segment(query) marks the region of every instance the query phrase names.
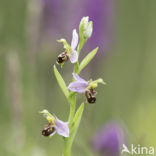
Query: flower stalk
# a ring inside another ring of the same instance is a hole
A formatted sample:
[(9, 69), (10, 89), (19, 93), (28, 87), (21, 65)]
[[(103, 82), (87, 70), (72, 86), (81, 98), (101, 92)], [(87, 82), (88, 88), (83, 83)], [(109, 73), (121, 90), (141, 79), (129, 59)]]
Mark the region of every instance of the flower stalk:
[(59, 55), (56, 62), (62, 67), (68, 60), (74, 65), (72, 82), (70, 83), (68, 87), (67, 87), (65, 82), (55, 65), (54, 66), (54, 73), (58, 83), (67, 100), (69, 104), (69, 113), (68, 122), (64, 122), (60, 120), (55, 116), (51, 115), (46, 109), (41, 112), (48, 121), (48, 125), (43, 129), (42, 134), (43, 136), (47, 136), (50, 137), (54, 135), (56, 133), (63, 136), (64, 138), (64, 149), (63, 156), (71, 156), (71, 151), (73, 142), (79, 126), (82, 116), (84, 108), (84, 102), (80, 105), (78, 109), (76, 111), (77, 93), (84, 93), (87, 99), (88, 103), (95, 103), (96, 99), (95, 97), (95, 93), (96, 93), (94, 89), (98, 86), (98, 82), (104, 84), (104, 81), (102, 79), (98, 79), (94, 81), (90, 80), (86, 81), (83, 79), (78, 75), (88, 64), (94, 57), (97, 53), (98, 47), (93, 50), (79, 63), (79, 56), (81, 51), (87, 40), (91, 37), (93, 29), (93, 25), (92, 21), (89, 21), (89, 17), (83, 17), (80, 23), (79, 28), (79, 36), (75, 28), (73, 31), (71, 45), (69, 45), (67, 41), (63, 38), (56, 41), (63, 43), (64, 49), (64, 51), (60, 54)]
[[(76, 100), (77, 94), (73, 92), (72, 92), (69, 98), (70, 107), (69, 120), (68, 119), (69, 123), (69, 127), (70, 131), (71, 132), (73, 119), (75, 113), (76, 107)], [(72, 146), (73, 138), (74, 137), (72, 133), (71, 133), (70, 134), (69, 138), (65, 138), (64, 149), (64, 156), (71, 156), (71, 150)], [(77, 73), (78, 73), (79, 69), (79, 64), (78, 59), (77, 61), (74, 65), (74, 72)], [(78, 55), (80, 52), (79, 45), (77, 49)], [(74, 76), (73, 79), (74, 81)]]

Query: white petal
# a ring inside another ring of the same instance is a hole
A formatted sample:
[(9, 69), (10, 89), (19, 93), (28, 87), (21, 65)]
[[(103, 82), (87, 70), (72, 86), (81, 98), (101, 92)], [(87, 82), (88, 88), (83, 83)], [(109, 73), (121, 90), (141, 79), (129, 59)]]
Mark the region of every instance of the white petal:
[(76, 28), (75, 30), (74, 28), (73, 33), (71, 44), (71, 47), (74, 51), (76, 47), (77, 47), (78, 41), (78, 35), (76, 31)]
[(74, 73), (73, 72), (73, 76), (76, 81), (80, 81), (82, 82), (89, 83), (86, 81), (78, 75)]
[(86, 89), (88, 86), (89, 85), (85, 82), (79, 81), (80, 82), (77, 81), (75, 82), (73, 82), (69, 84), (68, 89), (72, 91), (80, 93), (84, 93)]
[(71, 63), (75, 63), (78, 59), (78, 55), (76, 50), (73, 50), (70, 55), (69, 60), (70, 58)]
[(58, 119), (56, 119), (55, 124), (57, 133), (60, 135), (61, 135), (65, 137), (69, 137), (69, 131), (68, 122), (64, 122)]

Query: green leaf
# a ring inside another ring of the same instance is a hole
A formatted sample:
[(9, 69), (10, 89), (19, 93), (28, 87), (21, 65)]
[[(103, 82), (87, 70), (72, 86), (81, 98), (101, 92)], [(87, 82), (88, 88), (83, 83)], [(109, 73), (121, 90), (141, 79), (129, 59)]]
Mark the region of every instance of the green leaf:
[(79, 74), (83, 68), (93, 59), (96, 54), (98, 50), (98, 47), (96, 48), (89, 53), (82, 61), (80, 64), (79, 69)]
[(73, 121), (73, 125), (74, 129), (77, 129), (79, 125), (82, 115), (84, 108), (84, 103), (82, 103), (78, 109), (74, 117)]
[(67, 99), (68, 99), (69, 93), (69, 91), (62, 77), (58, 71), (55, 65), (54, 66), (54, 73), (58, 83), (60, 87)]
[(71, 142), (73, 142), (75, 136), (79, 127), (79, 126), (83, 112), (84, 108), (84, 103), (82, 103), (78, 109), (74, 117), (71, 127)]
[(70, 130), (70, 134), (69, 138), (63, 138), (65, 139), (64, 154), (63, 156), (67, 156), (71, 155), (71, 150), (72, 144), (78, 129), (80, 123), (84, 108), (84, 103), (82, 103), (78, 109), (74, 117), (72, 124), (69, 126)]

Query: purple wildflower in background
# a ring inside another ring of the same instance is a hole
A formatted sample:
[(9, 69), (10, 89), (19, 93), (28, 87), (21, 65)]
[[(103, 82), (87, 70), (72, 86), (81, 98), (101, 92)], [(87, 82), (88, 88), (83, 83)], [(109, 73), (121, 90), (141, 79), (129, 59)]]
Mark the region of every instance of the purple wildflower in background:
[(94, 25), (94, 30), (91, 39), (87, 42), (89, 43), (89, 47), (93, 48), (94, 46), (99, 45), (100, 49), (104, 50), (102, 51), (107, 51), (112, 43), (112, 39), (113, 39), (112, 35), (113, 29), (113, 24), (114, 8), (114, 0), (91, 0), (93, 1), (87, 0), (86, 5), (84, 11), (84, 15), (85, 15), (89, 16), (92, 21), (93, 21)]
[(92, 140), (92, 146), (93, 150), (99, 152), (101, 156), (120, 156), (120, 149), (123, 144), (127, 144), (126, 135), (123, 126), (116, 122), (111, 122), (113, 123), (109, 123), (96, 134), (95, 135)]
[(77, 74), (73, 73), (73, 76), (76, 81), (75, 82), (71, 82), (68, 87), (69, 89), (69, 90), (79, 93), (84, 93), (86, 97), (88, 102), (91, 103), (95, 103), (96, 99), (95, 95), (96, 93), (95, 89), (98, 85), (98, 83), (100, 83), (105, 84), (103, 80), (102, 79), (98, 79), (94, 81), (90, 80), (91, 81), (87, 81), (78, 76)]
[(60, 120), (55, 116), (51, 115), (47, 110), (44, 110), (40, 113), (42, 113), (44, 117), (48, 120), (48, 124), (42, 131), (42, 135), (45, 136), (50, 136), (50, 137), (54, 135), (56, 133), (57, 133), (62, 136), (67, 137), (69, 137), (69, 131), (68, 122), (64, 122)]
[(65, 10), (66, 6), (66, 2), (61, 0), (42, 0), (42, 19), (41, 23), (42, 25), (41, 30), (43, 34), (40, 34), (46, 37), (51, 39), (53, 38), (52, 36), (58, 37), (57, 34), (59, 34), (60, 31), (63, 30), (64, 23), (63, 25), (64, 21), (65, 22), (63, 18), (63, 16), (66, 16)]
[[(41, 32), (42, 30), (43, 34), (41, 34), (41, 37), (49, 38), (47, 40), (51, 45), (51, 40), (56, 37), (59, 37), (61, 33), (62, 34), (69, 36), (70, 30), (77, 26), (80, 23), (78, 23), (83, 16), (89, 16), (91, 21), (93, 21), (94, 25), (94, 29), (93, 34), (89, 41), (88, 42), (88, 47), (92, 49), (95, 46), (99, 45), (100, 49), (104, 51), (106, 51), (111, 47), (113, 36), (112, 37), (113, 32), (115, 8), (115, 4), (114, 0), (91, 0), (93, 1), (88, 0), (70, 1), (70, 2), (58, 0), (42, 0), (43, 2), (43, 10), (42, 25)], [(79, 11), (75, 14), (76, 13), (73, 14), (77, 8), (81, 8), (81, 11)]]

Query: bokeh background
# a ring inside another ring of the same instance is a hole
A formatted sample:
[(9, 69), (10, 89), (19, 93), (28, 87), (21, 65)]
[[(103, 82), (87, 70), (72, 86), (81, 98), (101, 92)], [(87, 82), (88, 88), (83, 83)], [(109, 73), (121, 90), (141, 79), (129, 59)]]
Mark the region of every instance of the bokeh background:
[[(99, 154), (93, 151), (91, 144), (92, 138), (98, 130), (113, 120), (122, 123), (127, 132), (127, 139), (129, 143), (138, 144), (146, 146), (156, 146), (156, 126), (155, 122), (156, 118), (156, 21), (155, 17), (156, 13), (156, 0), (121, 0), (117, 1), (113, 0), (78, 0), (16, 0), (12, 1), (8, 0), (0, 0), (0, 141), (0, 155), (5, 156), (60, 156), (63, 149), (63, 139), (56, 135), (50, 139), (45, 138), (41, 136), (41, 132), (46, 123), (45, 119), (41, 116), (38, 112), (45, 108), (54, 113), (61, 119), (65, 121), (68, 119), (69, 106), (65, 98), (57, 84), (52, 69), (54, 63), (58, 54), (63, 51), (62, 46), (55, 41), (63, 37), (70, 42), (73, 28), (78, 28), (80, 20), (83, 16), (89, 16), (94, 23), (94, 30), (93, 34), (81, 52), (81, 59), (90, 51), (97, 46), (100, 48), (95, 58), (80, 75), (86, 79), (92, 78), (96, 79), (101, 76), (108, 84), (105, 86), (98, 87), (97, 103), (94, 105), (85, 104), (85, 110), (81, 124), (73, 146), (73, 156), (94, 156)], [(67, 84), (71, 81), (71, 73), (73, 68), (70, 63), (67, 63), (62, 70), (58, 67)], [(79, 96), (78, 105), (84, 100), (84, 96)]]

